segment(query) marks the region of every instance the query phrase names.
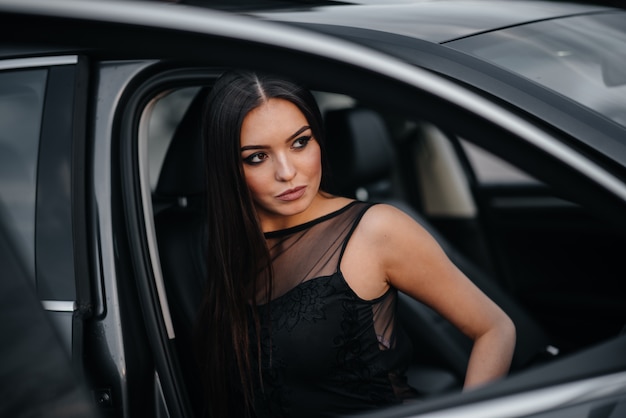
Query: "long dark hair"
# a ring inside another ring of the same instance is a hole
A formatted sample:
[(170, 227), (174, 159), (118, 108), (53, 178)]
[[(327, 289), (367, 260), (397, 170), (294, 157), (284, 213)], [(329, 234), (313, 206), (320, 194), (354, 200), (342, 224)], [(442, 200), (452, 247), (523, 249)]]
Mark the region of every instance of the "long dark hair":
[[(245, 71), (228, 71), (217, 80), (208, 97), (203, 117), (202, 131), (204, 147), (207, 188), (208, 238), (207, 270), (209, 275), (198, 325), (198, 349), (207, 396), (209, 415), (215, 417), (250, 416), (254, 407), (254, 389), (260, 382), (260, 372), (251, 365), (260, 363), (260, 340), (250, 335), (259, 335), (259, 323), (254, 306), (259, 283), (267, 286), (264, 293), (270, 301), (272, 281), (270, 259), (264, 236), (245, 180), (240, 153), (240, 132), (245, 115), (271, 98), (285, 99), (296, 105), (306, 118), (322, 151), (322, 189), (326, 182), (325, 157), (321, 116), (315, 100), (311, 93), (300, 85), (282, 78)], [(250, 353), (257, 352), (257, 359)]]

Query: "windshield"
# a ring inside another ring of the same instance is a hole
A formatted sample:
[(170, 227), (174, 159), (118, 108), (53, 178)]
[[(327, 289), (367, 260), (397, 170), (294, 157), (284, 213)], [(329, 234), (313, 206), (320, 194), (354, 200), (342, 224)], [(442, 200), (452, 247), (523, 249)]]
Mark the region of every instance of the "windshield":
[(549, 20), (501, 30), (451, 42), (447, 45), (459, 50), (490, 61), (528, 78), (568, 97), (598, 112), (626, 127), (626, 13), (617, 12), (605, 14), (594, 14)]

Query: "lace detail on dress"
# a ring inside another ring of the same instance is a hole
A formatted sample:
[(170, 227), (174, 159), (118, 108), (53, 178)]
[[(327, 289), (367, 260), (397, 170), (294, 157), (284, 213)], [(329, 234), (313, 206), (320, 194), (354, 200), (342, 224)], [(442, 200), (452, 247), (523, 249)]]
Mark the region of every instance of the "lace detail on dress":
[(292, 289), (281, 297), (273, 301), (271, 305), (271, 313), (272, 321), (277, 330), (282, 330), (291, 331), (301, 321), (306, 321), (311, 323), (325, 319), (325, 309), (328, 302), (328, 298), (334, 291), (328, 284), (329, 277), (321, 277), (305, 283)]

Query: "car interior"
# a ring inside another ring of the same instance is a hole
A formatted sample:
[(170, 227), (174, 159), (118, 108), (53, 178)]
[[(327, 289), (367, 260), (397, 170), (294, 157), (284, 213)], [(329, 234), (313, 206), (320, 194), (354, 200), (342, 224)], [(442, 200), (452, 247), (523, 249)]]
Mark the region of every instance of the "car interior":
[[(595, 283), (591, 284), (584, 271), (577, 275), (570, 273), (581, 268), (567, 256), (569, 249), (592, 236), (593, 242), (584, 243), (587, 249), (602, 243), (601, 251), (610, 247), (611, 254), (626, 246), (623, 236), (577, 204), (562, 198), (546, 185), (527, 176), (509, 186), (481, 181), (474, 167), (470, 147), (448, 127), (439, 127), (427, 121), (399, 117), (385, 110), (363, 105), (356, 99), (331, 92), (315, 91), (324, 119), (333, 193), (357, 199), (391, 204), (406, 212), (433, 235), (453, 262), (513, 319), (517, 330), (517, 344), (511, 370), (512, 374), (619, 334), (624, 322), (624, 309), (617, 294), (619, 270), (612, 261), (600, 269)], [(191, 400), (199, 409), (200, 385), (191, 350), (195, 315), (201, 300), (203, 284), (209, 275), (204, 266), (203, 256), (208, 238), (204, 226), (203, 201), (207, 198), (203, 178), (200, 126), (200, 113), (210, 86), (171, 90), (161, 95), (152, 112), (152, 122), (168, 125), (152, 131), (149, 140), (154, 218), (161, 268), (176, 337), (176, 350)], [(460, 390), (471, 347), (469, 339), (431, 309), (402, 294), (398, 314), (414, 345), (414, 361), (407, 373), (409, 381), (425, 398)], [(607, 255), (598, 251), (586, 254), (585, 265), (594, 263)], [(567, 265), (566, 277), (545, 278), (557, 273), (560, 265)], [(593, 308), (596, 313), (577, 313), (581, 306)], [(551, 237), (545, 242), (537, 242), (538, 232)], [(589, 302), (577, 304), (586, 293)]]

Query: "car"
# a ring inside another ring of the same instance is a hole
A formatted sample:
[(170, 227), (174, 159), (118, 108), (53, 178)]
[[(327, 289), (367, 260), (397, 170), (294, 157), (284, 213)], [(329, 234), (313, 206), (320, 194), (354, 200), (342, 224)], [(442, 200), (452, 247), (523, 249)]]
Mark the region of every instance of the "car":
[[(422, 396), (419, 402), (367, 412), (362, 417), (620, 417), (626, 415), (626, 293), (624, 289), (626, 236), (626, 12), (619, 5), (521, 0), (496, 0), (248, 2), (225, 4), (197, 1), (173, 3), (153, 1), (3, 0), (0, 4), (0, 258), (3, 295), (15, 303), (2, 305), (2, 322), (14, 321), (20, 309), (33, 314), (2, 339), (0, 415), (9, 416), (50, 402), (53, 393), (74, 394), (81, 414), (111, 417), (195, 417), (212, 402), (204, 397), (191, 352), (192, 326), (203, 285), (210, 276), (203, 266), (203, 200), (208, 198), (202, 184), (199, 127), (202, 102), (217, 77), (227, 68), (250, 68), (300, 80), (314, 92), (324, 116), (335, 192), (354, 198), (397, 205), (429, 230), (460, 269), (508, 313), (516, 325), (518, 341), (509, 377), (473, 390), (461, 391), (470, 341), (428, 307), (402, 296), (398, 315), (413, 343), (415, 355), (406, 377)], [(24, 373), (22, 379), (42, 383), (25, 385), (13, 365), (45, 363), (40, 374)], [(49, 358), (34, 349), (43, 345), (51, 354)], [(83, 403), (89, 397), (93, 412)]]

